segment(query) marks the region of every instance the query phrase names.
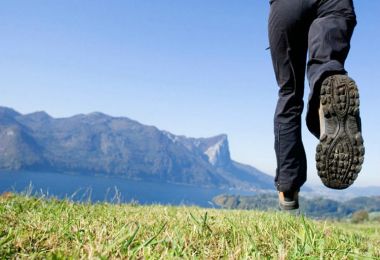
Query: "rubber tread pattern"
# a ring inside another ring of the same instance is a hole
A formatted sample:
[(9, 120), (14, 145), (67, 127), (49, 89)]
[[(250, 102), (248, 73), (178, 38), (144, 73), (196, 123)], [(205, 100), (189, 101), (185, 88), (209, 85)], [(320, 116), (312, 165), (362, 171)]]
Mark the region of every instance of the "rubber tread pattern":
[(365, 151), (361, 131), (361, 125), (359, 109), (359, 94), (358, 89), (354, 81), (346, 75), (333, 75), (324, 80), (321, 87), (320, 98), (320, 103), (323, 114), (319, 120), (324, 120), (325, 129), (321, 131), (320, 143), (318, 144), (316, 154), (316, 164), (319, 176), (325, 186), (335, 189), (344, 189), (353, 184), (357, 177), (363, 163)]

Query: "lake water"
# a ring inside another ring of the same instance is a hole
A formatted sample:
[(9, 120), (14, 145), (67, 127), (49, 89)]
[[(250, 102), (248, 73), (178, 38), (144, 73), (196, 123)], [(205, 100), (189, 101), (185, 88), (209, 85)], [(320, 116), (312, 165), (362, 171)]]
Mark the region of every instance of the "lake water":
[(22, 171), (20, 172), (0, 172), (0, 193), (7, 191), (19, 192), (23, 192), (32, 187), (32, 194), (38, 193), (42, 193), (48, 196), (54, 196), (60, 198), (69, 198), (75, 201), (83, 201), (90, 200), (94, 202), (102, 201), (127, 203), (132, 201), (136, 201), (141, 204), (154, 204), (152, 203), (179, 205), (196, 205), (204, 207), (218, 207), (212, 203), (212, 198), (220, 194), (229, 194), (252, 195), (255, 193), (229, 189), (203, 188), (194, 186), (180, 185), (175, 184), (134, 181), (120, 177), (98, 176), (92, 176), (88, 175), (39, 172), (30, 172)]

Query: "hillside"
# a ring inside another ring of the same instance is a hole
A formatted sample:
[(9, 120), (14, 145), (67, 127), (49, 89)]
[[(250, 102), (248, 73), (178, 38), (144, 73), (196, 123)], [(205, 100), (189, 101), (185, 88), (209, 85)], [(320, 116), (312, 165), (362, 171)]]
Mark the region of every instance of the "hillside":
[(220, 258), (234, 259), (243, 258), (271, 258), (278, 259), (321, 258), (325, 259), (380, 258), (380, 251), (378, 245), (380, 241), (378, 224), (363, 228), (354, 225), (314, 221), (300, 216), (295, 216), (279, 212), (262, 212), (256, 211), (204, 209), (193, 207), (149, 206), (112, 204), (80, 204), (64, 201), (16, 195), (7, 193), (0, 198), (0, 259), (17, 258), (100, 258), (104, 259), (137, 258), (171, 259), (188, 258), (213, 259)]
[[(307, 198), (300, 196), (300, 211), (307, 216), (315, 218), (346, 218), (356, 211), (363, 210), (370, 212), (375, 212), (380, 211), (380, 196), (362, 197), (358, 197), (344, 201), (339, 201), (327, 198), (320, 197), (314, 198)], [(277, 194), (269, 193), (265, 193), (254, 196), (223, 195), (216, 196), (213, 200), (215, 204), (228, 209), (242, 209), (265, 210), (274, 210), (278, 208), (278, 199)]]
[(23, 170), (61, 172), (74, 172), (92, 174), (115, 175), (138, 180), (186, 184), (209, 187), (230, 187), (250, 190), (255, 189), (273, 189), (272, 177), (248, 165), (241, 164), (231, 159), (227, 135), (223, 134), (208, 138), (191, 138), (175, 135), (152, 126), (148, 126), (124, 117), (113, 117), (97, 112), (85, 115), (81, 114), (66, 118), (54, 118), (42, 111), (24, 115), (5, 107), (0, 107), (0, 170), (12, 171)]

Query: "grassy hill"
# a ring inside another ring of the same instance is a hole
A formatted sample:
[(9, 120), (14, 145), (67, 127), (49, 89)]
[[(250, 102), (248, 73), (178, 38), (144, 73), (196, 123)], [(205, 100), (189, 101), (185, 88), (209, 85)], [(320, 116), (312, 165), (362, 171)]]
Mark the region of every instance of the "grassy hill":
[(306, 258), (346, 259), (357, 258), (380, 258), (380, 229), (378, 224), (368, 223), (361, 225), (333, 222), (320, 222), (280, 212), (265, 212), (242, 210), (205, 209), (196, 207), (166, 206), (160, 205), (144, 206), (131, 204), (125, 205), (102, 203), (97, 204), (83, 203), (75, 203), (65, 200), (18, 195), (9, 193), (1, 196), (0, 201), (0, 258), (60, 258), (65, 257), (80, 258), (139, 258), (144, 257), (165, 259), (170, 258), (213, 258), (262, 258), (267, 257), (281, 259)]
[[(339, 201), (321, 197), (311, 198), (306, 198), (301, 195), (300, 200), (300, 209), (302, 213), (309, 217), (316, 218), (344, 219), (350, 217), (355, 211), (364, 210), (370, 212), (380, 212), (380, 196), (364, 197), (358, 197), (344, 201)], [(278, 208), (278, 195), (275, 193), (265, 193), (252, 196), (246, 196), (222, 194), (213, 198), (213, 202), (223, 208), (230, 209), (264, 210), (273, 210)]]

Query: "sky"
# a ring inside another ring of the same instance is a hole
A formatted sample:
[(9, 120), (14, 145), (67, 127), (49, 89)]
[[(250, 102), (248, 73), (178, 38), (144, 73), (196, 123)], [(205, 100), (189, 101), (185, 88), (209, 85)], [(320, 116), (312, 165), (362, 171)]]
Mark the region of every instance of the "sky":
[[(276, 166), (273, 145), (273, 116), (278, 90), (268, 49), (267, 22), (269, 7), (268, 1), (254, 0), (193, 0), (189, 1), (169, 0), (68, 0), (46, 1), (13, 0), (0, 2), (0, 105), (10, 107), (22, 113), (29, 113), (43, 110), (55, 117), (65, 117), (77, 114), (98, 111), (114, 116), (124, 116), (175, 134), (193, 137), (208, 137), (224, 133), (228, 135), (231, 155), (234, 160), (251, 165), (273, 176)], [(380, 1), (355, 1), (358, 23), (353, 36), (351, 49), (346, 68), (359, 86), (361, 98), (361, 111), (366, 153), (363, 169), (354, 186), (380, 185), (380, 171), (378, 165), (380, 161), (380, 118), (379, 113), (380, 91), (379, 79), (380, 43)], [(309, 133), (304, 124), (303, 137), (308, 159), (308, 185), (322, 185), (316, 173), (314, 157), (318, 140)], [(308, 84), (305, 88), (305, 102), (308, 94)]]

